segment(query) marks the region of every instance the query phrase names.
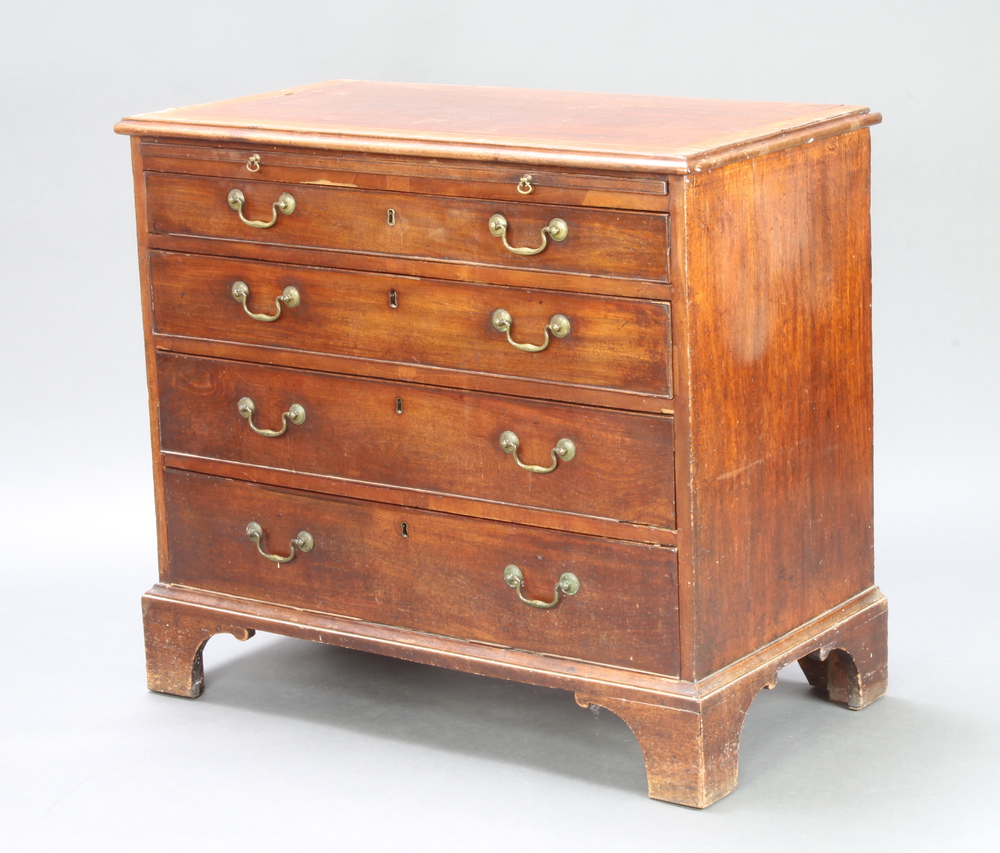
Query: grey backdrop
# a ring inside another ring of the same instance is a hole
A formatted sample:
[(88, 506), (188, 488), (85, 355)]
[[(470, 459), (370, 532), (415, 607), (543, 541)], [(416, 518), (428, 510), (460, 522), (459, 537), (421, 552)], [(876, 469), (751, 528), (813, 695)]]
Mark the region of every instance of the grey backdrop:
[[(1000, 5), (982, 0), (817, 3), (789, 0), (690, 2), (322, 2), (239, 0), (14, 3), (4, 0), (0, 22), (0, 311), (3, 349), (0, 631), (4, 678), (0, 728), (0, 836), (8, 850), (565, 850), (995, 850), (998, 681), (990, 664), (997, 645), (998, 383), (997, 169)], [(154, 531), (128, 143), (110, 128), (123, 115), (265, 91), (332, 78), (475, 84), (801, 102), (868, 104), (886, 117), (874, 130), (873, 200), (878, 578), (891, 604), (890, 695), (858, 715), (817, 700), (793, 672), (755, 702), (744, 730), (740, 788), (705, 813), (648, 801), (638, 747), (623, 722), (577, 709), (569, 694), (512, 685), (280, 638), (213, 639), (207, 650), (208, 690), (196, 703), (145, 692), (138, 597), (155, 579)]]

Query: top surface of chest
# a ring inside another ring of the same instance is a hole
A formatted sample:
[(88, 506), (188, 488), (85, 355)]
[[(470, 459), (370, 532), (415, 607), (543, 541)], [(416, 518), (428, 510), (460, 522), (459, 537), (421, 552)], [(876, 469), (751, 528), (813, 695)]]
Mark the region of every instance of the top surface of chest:
[(474, 160), (507, 161), (554, 165), (603, 166), (608, 168), (673, 173), (696, 171), (704, 164), (735, 160), (794, 142), (796, 136), (817, 137), (877, 123), (881, 117), (859, 106), (727, 101), (644, 96), (349, 81), (333, 81), (260, 95), (140, 115), (121, 121), (116, 130), (133, 135), (221, 139), (373, 153), (457, 157)]

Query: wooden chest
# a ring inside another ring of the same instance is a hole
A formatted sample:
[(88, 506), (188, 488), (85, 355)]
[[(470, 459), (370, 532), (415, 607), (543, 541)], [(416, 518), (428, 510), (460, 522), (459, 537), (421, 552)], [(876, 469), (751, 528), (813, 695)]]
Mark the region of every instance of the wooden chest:
[(579, 704), (607, 707), (628, 722), (643, 747), (651, 797), (705, 807), (735, 787), (741, 722), (753, 697), (793, 660), (833, 699), (858, 709), (885, 692), (886, 603), (873, 581), (870, 313), (869, 127), (880, 118), (859, 107), (733, 102), (332, 81), (244, 99), (136, 116), (116, 126), (132, 138), (160, 549), (159, 581), (143, 598), (149, 683), (152, 690), (194, 697), (202, 691), (202, 646), (219, 631), (246, 638), (258, 629), (573, 691)]

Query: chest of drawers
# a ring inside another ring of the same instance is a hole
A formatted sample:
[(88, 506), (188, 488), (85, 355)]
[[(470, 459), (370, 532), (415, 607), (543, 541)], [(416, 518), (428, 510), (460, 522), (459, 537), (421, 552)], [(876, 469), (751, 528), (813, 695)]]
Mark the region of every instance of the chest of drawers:
[(159, 582), (143, 597), (149, 687), (192, 698), (202, 691), (204, 642), (221, 631), (245, 638), (262, 630), (572, 691), (580, 704), (606, 707), (627, 721), (643, 748), (651, 797), (702, 807), (734, 788), (741, 722), (754, 696), (794, 660), (831, 699), (858, 709), (885, 692), (886, 604), (873, 579), (870, 326), (869, 127), (880, 118), (859, 107), (725, 102), (340, 81), (126, 119), (115, 129), (132, 137), (160, 554)]

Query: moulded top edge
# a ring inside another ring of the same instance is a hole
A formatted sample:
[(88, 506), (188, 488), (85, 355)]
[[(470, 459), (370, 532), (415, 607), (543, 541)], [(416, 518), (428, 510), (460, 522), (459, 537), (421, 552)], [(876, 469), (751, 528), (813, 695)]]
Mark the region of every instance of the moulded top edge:
[(878, 123), (882, 117), (858, 106), (769, 103), (469, 87), (332, 81), (272, 93), (133, 116), (117, 124), (116, 131), (130, 135), (225, 140), (331, 150), (455, 158), (494, 162), (513, 161), (540, 165), (607, 168), (642, 172), (685, 173)]

